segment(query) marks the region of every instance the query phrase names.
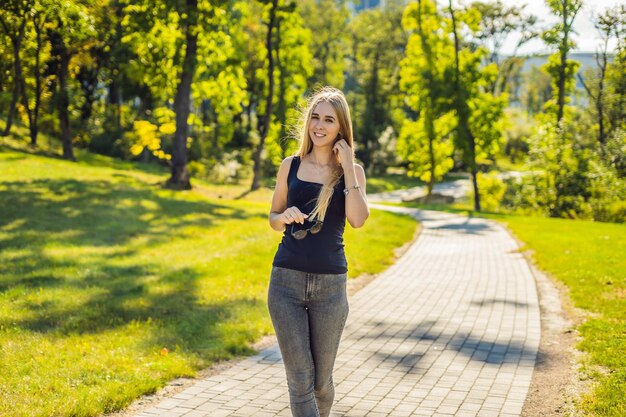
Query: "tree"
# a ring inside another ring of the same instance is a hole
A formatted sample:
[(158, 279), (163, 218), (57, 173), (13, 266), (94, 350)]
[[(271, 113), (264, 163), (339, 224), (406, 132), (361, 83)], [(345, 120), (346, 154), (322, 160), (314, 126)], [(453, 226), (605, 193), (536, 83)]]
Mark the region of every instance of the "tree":
[(315, 42), (311, 43), (314, 71), (307, 83), (310, 85), (331, 85), (343, 90), (344, 82), (344, 61), (346, 57), (346, 51), (349, 40), (347, 34), (349, 12), (345, 0), (299, 0), (298, 5), (298, 12), (302, 16), (305, 25), (315, 36)]
[(606, 75), (607, 87), (606, 101), (607, 115), (607, 136), (614, 136), (618, 135), (618, 131), (626, 132), (626, 5), (621, 5), (608, 10), (599, 18), (603, 26), (612, 28), (611, 31), (612, 36), (617, 40), (616, 49), (614, 56), (614, 60), (607, 65)]
[[(504, 92), (507, 86), (508, 80), (515, 71), (519, 71), (525, 61), (517, 56), (517, 51), (522, 46), (539, 35), (535, 28), (537, 18), (533, 15), (525, 14), (526, 5), (518, 6), (514, 5), (510, 6), (503, 5), (502, 0), (497, 0), (493, 2), (474, 1), (470, 6), (480, 12), (481, 18), (479, 25), (480, 29), (476, 36), (479, 42), (489, 50), (488, 61), (497, 65), (499, 69), (498, 74), (490, 89), (496, 95)], [(501, 49), (504, 43), (512, 33), (518, 34), (519, 38), (512, 53), (501, 61)]]
[(31, 0), (7, 0), (0, 10), (0, 25), (11, 42), (13, 55), (13, 88), (12, 99), (8, 110), (6, 127), (2, 135), (7, 136), (11, 129), (18, 101), (22, 95), (22, 89), (24, 85), (23, 79), (22, 66), (20, 55), (23, 40), (25, 35), (29, 9), (33, 6)]
[(557, 123), (559, 123), (563, 117), (567, 94), (574, 89), (574, 84), (573, 79), (580, 65), (576, 61), (568, 60), (568, 54), (576, 46), (570, 35), (574, 34), (573, 24), (576, 16), (582, 5), (582, 0), (546, 0), (549, 9), (561, 19), (554, 27), (544, 32), (542, 37), (547, 44), (558, 48), (558, 53), (550, 56), (548, 63), (544, 67), (547, 73), (551, 75), (556, 96), (556, 115)]
[(189, 174), (187, 168), (187, 139), (189, 135), (188, 119), (190, 112), (191, 87), (197, 63), (198, 21), (198, 0), (185, 0), (185, 7), (177, 10), (181, 18), (181, 29), (185, 37), (185, 52), (182, 65), (182, 69), (174, 100), (174, 110), (176, 114), (176, 129), (174, 140), (171, 176), (166, 183), (171, 187), (181, 189), (191, 189)]
[(51, 44), (52, 66), (56, 75), (58, 89), (56, 99), (63, 150), (63, 158), (75, 161), (69, 111), (70, 103), (69, 84), (74, 74), (70, 72), (70, 62), (75, 55), (87, 48), (90, 41), (95, 35), (92, 16), (88, 14), (88, 10), (84, 4), (77, 2), (54, 2), (51, 14), (53, 23), (48, 30), (48, 37)]
[(460, 11), (453, 9), (452, 0), (448, 0), (448, 7), (450, 29), (454, 43), (454, 64), (450, 70), (453, 93), (451, 107), (456, 113), (457, 120), (455, 140), (457, 148), (462, 151), (464, 163), (471, 173), (474, 193), (474, 207), (477, 212), (481, 210), (477, 175), (478, 173), (477, 159), (486, 157), (493, 154), (498, 147), (502, 136), (502, 115), (507, 99), (506, 94), (496, 97), (485, 91), (485, 87), (496, 77), (497, 69), (493, 63), (483, 67), (482, 63), (487, 52), (484, 48), (478, 48), (474, 50), (464, 45), (460, 33), (466, 33), (473, 34), (477, 32), (480, 15), (477, 10), (471, 8)]
[[(232, 12), (236, 5), (222, 0), (187, 0), (183, 3), (172, 0), (161, 0), (157, 2), (147, 1), (126, 6), (125, 11), (128, 15), (124, 23), (134, 30), (124, 38), (138, 58), (128, 68), (129, 75), (139, 83), (148, 87), (151, 101), (150, 107), (163, 106), (174, 109), (174, 130), (171, 147), (171, 175), (165, 186), (177, 189), (187, 189), (191, 187), (190, 174), (187, 167), (189, 159), (188, 148), (193, 141), (191, 123), (201, 123), (202, 118), (196, 118), (195, 108), (200, 107), (203, 112), (209, 107), (202, 103), (209, 103), (217, 115), (224, 108), (238, 108), (242, 102), (242, 73), (232, 61), (234, 54), (231, 37), (228, 32), (229, 19), (236, 18)], [(160, 111), (163, 116), (159, 122), (165, 130), (165, 137), (170, 135), (168, 112)], [(211, 97), (210, 102), (205, 102), (200, 93)], [(150, 117), (151, 111), (146, 113), (146, 117)]]
[(363, 163), (369, 174), (382, 173), (386, 167), (373, 158), (380, 147), (379, 137), (391, 125), (397, 133), (403, 119), (402, 110), (404, 95), (400, 90), (400, 62), (404, 55), (407, 37), (402, 28), (402, 8), (390, 1), (385, 9), (369, 9), (361, 12), (350, 22), (349, 29), (353, 44), (350, 58), (355, 64), (346, 79), (346, 96), (351, 104), (351, 113), (353, 120), (353, 128), (357, 142), (356, 155)]
[(603, 42), (600, 48), (596, 51), (595, 58), (598, 66), (597, 85), (593, 86), (589, 84), (579, 72), (578, 77), (594, 105), (598, 122), (598, 141), (602, 147), (606, 142), (605, 87), (606, 72), (608, 63), (608, 45), (614, 31), (618, 20), (617, 14), (612, 13), (609, 8), (594, 24), (600, 35)]
[(288, 127), (298, 115), (297, 107), (309, 84), (307, 82), (313, 74), (314, 70), (310, 64), (314, 60), (311, 51), (311, 30), (305, 27), (303, 18), (297, 13), (280, 13), (277, 24), (276, 37), (276, 70), (278, 74), (278, 90), (277, 94), (275, 122), (280, 125), (278, 136), (274, 138), (280, 148), (280, 154), (273, 165), (278, 165), (287, 155), (289, 149), (294, 147), (295, 143), (289, 136)]
[(269, 131), (273, 108), (274, 90), (274, 86), (275, 82), (274, 77), (274, 57), (273, 32), (277, 22), (277, 14), (279, 6), (279, 0), (259, 0), (261, 3), (269, 5), (266, 37), (265, 45), (267, 56), (267, 77), (268, 83), (267, 94), (265, 98), (265, 107), (263, 116), (256, 116), (262, 121), (259, 125), (259, 134), (260, 138), (253, 155), (253, 180), (251, 186), (251, 192), (261, 187), (262, 170), (261, 163), (262, 152), (263, 152), (265, 140)]
[[(32, 30), (29, 30), (28, 38), (34, 37), (34, 39), (27, 39), (30, 43), (34, 43), (32, 48), (28, 48), (23, 52), (29, 52), (28, 49), (32, 50), (33, 55), (31, 68), (26, 67), (26, 73), (30, 69), (30, 77), (24, 75), (21, 80), (21, 87), (22, 103), (28, 119), (31, 142), (31, 146), (37, 146), (38, 129), (38, 123), (42, 101), (42, 96), (51, 76), (46, 75), (47, 67), (41, 63), (49, 59), (50, 53), (50, 49), (46, 33), (46, 25), (51, 24), (51, 5), (50, 1), (44, 0), (36, 0), (33, 6), (29, 12), (29, 19)], [(28, 89), (32, 90), (32, 101), (28, 93)]]
[(529, 115), (532, 115), (541, 113), (545, 107), (546, 103), (551, 99), (552, 95), (551, 80), (550, 76), (540, 69), (535, 66), (533, 66), (521, 76), (523, 80), (522, 84), (524, 87), (521, 93), (520, 100), (521, 105)]
[[(273, 129), (275, 119), (282, 127), (287, 124), (287, 107), (294, 107), (306, 87), (306, 79), (310, 72), (306, 67), (311, 64), (311, 56), (307, 49), (310, 44), (310, 32), (305, 28), (302, 20), (296, 12), (296, 2), (291, 1), (285, 2), (263, 0), (267, 15), (264, 48), (264, 61), (257, 72), (256, 80), (262, 79), (258, 90), (263, 92), (257, 96), (261, 99), (257, 108), (257, 127), (259, 139), (253, 154), (253, 180), (250, 191), (260, 188), (263, 175), (263, 166), (262, 155), (266, 148), (266, 140), (272, 136), (278, 143), (286, 137), (284, 128)], [(278, 80), (278, 92), (274, 91)], [(303, 41), (305, 45), (299, 45), (299, 41)], [(285, 147), (281, 145), (283, 155)], [(264, 76), (258, 78), (259, 73)]]
[(398, 147), (399, 153), (409, 161), (409, 172), (427, 182), (427, 197), (431, 195), (435, 182), (440, 180), (455, 165), (452, 156), (453, 151), (452, 134), (455, 122), (453, 113), (448, 110), (450, 106), (446, 101), (450, 93), (444, 69), (450, 66), (452, 59), (452, 45), (448, 35), (442, 29), (442, 19), (437, 10), (436, 4), (431, 0), (420, 0), (408, 6), (404, 13), (403, 20), (403, 29), (414, 31), (408, 41), (406, 55), (401, 64), (401, 87), (406, 93), (406, 104), (420, 116), (416, 121), (408, 119), (402, 125)]

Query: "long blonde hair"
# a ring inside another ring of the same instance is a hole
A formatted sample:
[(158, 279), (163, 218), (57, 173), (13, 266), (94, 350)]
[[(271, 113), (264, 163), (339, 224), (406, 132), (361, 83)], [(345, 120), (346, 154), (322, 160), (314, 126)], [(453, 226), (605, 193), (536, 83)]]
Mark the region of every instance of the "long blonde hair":
[[(339, 90), (329, 86), (318, 89), (307, 101), (307, 105), (306, 110), (302, 112), (298, 135), (301, 140), (300, 147), (296, 153), (301, 159), (309, 154), (313, 148), (313, 143), (309, 135), (309, 131), (308, 127), (312, 116), (313, 111), (318, 104), (322, 102), (327, 102), (332, 106), (337, 115), (340, 128), (339, 134), (348, 144), (354, 153), (352, 125), (349, 108), (347, 101), (343, 93)], [(343, 172), (339, 159), (338, 154), (333, 155), (335, 164), (329, 181), (323, 185), (316, 202), (315, 207), (308, 220), (324, 220), (329, 205), (333, 194), (334, 188), (339, 181)]]

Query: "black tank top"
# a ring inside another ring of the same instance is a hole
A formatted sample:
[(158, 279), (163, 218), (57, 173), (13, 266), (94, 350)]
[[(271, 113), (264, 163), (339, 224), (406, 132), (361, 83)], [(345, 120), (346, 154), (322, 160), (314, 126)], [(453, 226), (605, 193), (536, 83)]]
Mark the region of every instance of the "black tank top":
[[(280, 244), (274, 258), (273, 265), (280, 267), (312, 273), (327, 274), (341, 274), (347, 272), (347, 263), (344, 252), (343, 235), (345, 227), (345, 196), (343, 192), (345, 184), (343, 175), (335, 187), (321, 230), (316, 234), (307, 233), (306, 238), (297, 241), (292, 235), (293, 231), (310, 228), (314, 223), (306, 220), (303, 224), (295, 223), (287, 225)], [(301, 160), (297, 155), (292, 160), (288, 176), (287, 207), (296, 206), (303, 214), (310, 214), (314, 209), (322, 184), (300, 180), (297, 175)]]

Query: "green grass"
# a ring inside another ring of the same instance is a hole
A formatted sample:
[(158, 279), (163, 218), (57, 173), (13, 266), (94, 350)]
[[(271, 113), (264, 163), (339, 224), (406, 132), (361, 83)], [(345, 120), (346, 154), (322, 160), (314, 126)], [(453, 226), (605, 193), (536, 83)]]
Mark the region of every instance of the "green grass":
[[(5, 141), (0, 152), (0, 415), (23, 416), (90, 416), (123, 408), (139, 395), (153, 392), (175, 377), (188, 376), (218, 360), (252, 352), (251, 343), (272, 331), (265, 300), (271, 261), (281, 235), (271, 230), (267, 222), (271, 190), (263, 189), (234, 200), (245, 192), (246, 185), (223, 187), (195, 182), (197, 189), (187, 192), (175, 192), (158, 187), (168, 176), (163, 170), (113, 160), (78, 152), (79, 163), (26, 153)], [(351, 278), (363, 273), (378, 273), (393, 261), (393, 250), (413, 238), (416, 225), (414, 219), (374, 210), (364, 229), (346, 230), (346, 245)]]
[[(406, 189), (421, 186), (425, 186), (424, 182), (417, 178), (410, 177), (401, 171), (397, 173), (391, 173), (380, 176), (367, 178), (367, 190), (368, 194), (378, 193), (402, 189)], [(442, 181), (453, 181), (458, 179), (465, 178), (463, 175), (459, 175), (452, 173), (448, 174)]]
[(405, 189), (424, 185), (424, 182), (416, 178), (411, 178), (403, 174), (388, 174), (383, 176), (367, 178), (367, 192), (370, 194), (391, 191), (399, 189)]

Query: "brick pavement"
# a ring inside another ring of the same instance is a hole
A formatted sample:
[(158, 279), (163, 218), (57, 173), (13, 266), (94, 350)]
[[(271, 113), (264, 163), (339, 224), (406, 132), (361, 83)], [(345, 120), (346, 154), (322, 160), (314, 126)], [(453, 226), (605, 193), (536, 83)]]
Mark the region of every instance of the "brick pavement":
[[(410, 211), (423, 223), (420, 237), (396, 263), (367, 286), (350, 298), (350, 314), (342, 339), (334, 373), (336, 396), (332, 415), (348, 417), (417, 416), (519, 416), (529, 387), (540, 339), (540, 320), (536, 289), (532, 274), (516, 243), (501, 226), (489, 221), (430, 211), (390, 208), (395, 211)], [(290, 416), (286, 381), (278, 347), (275, 345), (243, 360), (221, 374), (209, 377), (140, 414), (135, 417), (213, 417), (230, 416), (253, 417)]]

